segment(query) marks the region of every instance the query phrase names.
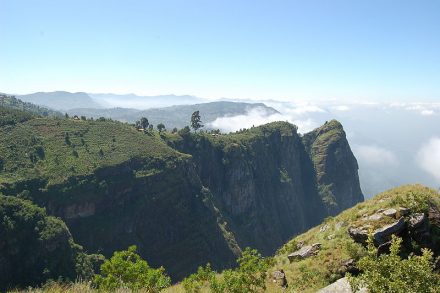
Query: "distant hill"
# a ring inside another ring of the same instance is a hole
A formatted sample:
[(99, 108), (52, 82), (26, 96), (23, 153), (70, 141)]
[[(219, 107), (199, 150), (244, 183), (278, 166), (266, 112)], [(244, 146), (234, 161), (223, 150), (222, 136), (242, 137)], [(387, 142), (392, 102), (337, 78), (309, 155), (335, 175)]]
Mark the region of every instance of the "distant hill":
[(183, 105), (201, 103), (206, 100), (193, 96), (189, 95), (169, 95), (147, 96), (141, 96), (133, 94), (129, 94), (121, 95), (108, 93), (106, 94), (100, 94), (88, 93), (89, 96), (102, 106), (106, 108), (119, 108), (117, 107), (140, 109), (155, 108), (166, 107), (176, 105)]
[(128, 109), (124, 108), (102, 109), (74, 109), (67, 111), (71, 115), (76, 115), (96, 118), (103, 117), (121, 121), (133, 123), (142, 117), (147, 117), (152, 124), (164, 123), (168, 130), (175, 127), (180, 128), (190, 124), (190, 119), (191, 115), (194, 111), (199, 110), (201, 115), (202, 121), (205, 125), (220, 117), (242, 115), (248, 113), (250, 110), (258, 108), (263, 110), (269, 115), (278, 113), (278, 111), (261, 103), (252, 103), (232, 102), (222, 101), (220, 102), (215, 102), (187, 105), (177, 105), (168, 107), (143, 110)]
[[(47, 117), (50, 116), (54, 117), (63, 115), (61, 112), (55, 111), (47, 108), (41, 107), (32, 103), (26, 102), (21, 101), (23, 100), (18, 99), (13, 96), (6, 95), (4, 94), (0, 94), (0, 108), (6, 109), (19, 110), (27, 113), (21, 113), (17, 112), (18, 116), (29, 116), (29, 114), (33, 114), (39, 116)], [(14, 113), (11, 110), (10, 113)]]
[(40, 105), (54, 109), (63, 111), (74, 108), (101, 108), (101, 105), (95, 102), (88, 94), (83, 92), (73, 93), (62, 91), (56, 91), (54, 92), (39, 92), (31, 94), (26, 95), (22, 95), (16, 96), (20, 99), (24, 101)]

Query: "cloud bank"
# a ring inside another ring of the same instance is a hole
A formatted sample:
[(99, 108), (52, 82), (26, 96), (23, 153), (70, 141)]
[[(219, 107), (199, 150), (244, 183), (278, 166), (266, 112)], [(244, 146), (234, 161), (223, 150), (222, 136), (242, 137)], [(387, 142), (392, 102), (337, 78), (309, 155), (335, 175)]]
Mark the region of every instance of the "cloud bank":
[(385, 148), (374, 145), (353, 145), (353, 151), (361, 164), (378, 166), (387, 167), (395, 167), (399, 165), (398, 159), (393, 152)]
[(418, 152), (417, 157), (417, 162), (420, 167), (425, 171), (434, 177), (440, 183), (440, 137), (433, 137), (426, 143), (422, 146)]
[(312, 130), (318, 126), (318, 123), (307, 117), (303, 117), (303, 115), (309, 112), (319, 112), (325, 110), (312, 106), (309, 105), (301, 107), (283, 107), (283, 113), (269, 114), (264, 108), (260, 107), (253, 108), (247, 111), (247, 113), (241, 115), (220, 117), (207, 125), (211, 128), (219, 129), (223, 132), (233, 132), (243, 128), (249, 128), (276, 121), (286, 121), (298, 126), (298, 132), (304, 133)]

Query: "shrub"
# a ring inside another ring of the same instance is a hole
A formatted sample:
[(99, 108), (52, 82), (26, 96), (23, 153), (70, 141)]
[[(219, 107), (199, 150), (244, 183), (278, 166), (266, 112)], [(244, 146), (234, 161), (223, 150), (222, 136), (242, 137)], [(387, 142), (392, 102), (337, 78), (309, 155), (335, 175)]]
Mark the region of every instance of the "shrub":
[(213, 278), (210, 287), (214, 293), (226, 292), (231, 293), (246, 293), (262, 291), (266, 290), (266, 281), (267, 271), (270, 264), (268, 259), (262, 257), (256, 249), (246, 248), (242, 255), (238, 260), (239, 267), (234, 270), (224, 270), (222, 278)]
[(246, 293), (262, 291), (266, 289), (265, 283), (268, 269), (270, 265), (270, 260), (261, 256), (256, 249), (246, 248), (243, 252), (241, 257), (237, 260), (238, 266), (236, 269), (231, 269), (223, 271), (222, 275), (217, 277), (215, 272), (211, 270), (209, 263), (205, 268), (199, 267), (198, 272), (190, 276), (183, 281), (183, 285), (186, 292), (198, 292), (209, 283), (210, 290), (215, 293)]
[(402, 239), (395, 236), (393, 236), (389, 255), (384, 254), (377, 257), (377, 250), (374, 245), (372, 235), (370, 235), (368, 242), (368, 255), (362, 258), (358, 263), (358, 267), (363, 273), (356, 277), (349, 276), (349, 280), (354, 292), (362, 287), (367, 287), (370, 293), (392, 293), (407, 292), (430, 293), (439, 292), (440, 284), (440, 275), (433, 271), (434, 267), (433, 253), (425, 248), (421, 256), (411, 254), (407, 259), (403, 259), (399, 256), (399, 252)]
[(207, 286), (209, 282), (213, 280), (214, 277), (215, 279), (215, 273), (211, 268), (211, 267), (209, 263), (204, 267), (199, 267), (196, 273), (192, 274), (186, 278), (182, 281), (182, 284), (186, 292), (192, 293), (196, 293), (200, 292), (203, 287)]
[(156, 269), (149, 267), (148, 263), (139, 256), (136, 252), (136, 246), (130, 246), (128, 250), (115, 252), (112, 257), (101, 265), (101, 274), (95, 276), (95, 283), (99, 289), (108, 290), (114, 290), (118, 288), (128, 288), (132, 290), (138, 290), (142, 288), (148, 292), (158, 292), (161, 290), (170, 286), (171, 282), (170, 278), (166, 275), (163, 267)]

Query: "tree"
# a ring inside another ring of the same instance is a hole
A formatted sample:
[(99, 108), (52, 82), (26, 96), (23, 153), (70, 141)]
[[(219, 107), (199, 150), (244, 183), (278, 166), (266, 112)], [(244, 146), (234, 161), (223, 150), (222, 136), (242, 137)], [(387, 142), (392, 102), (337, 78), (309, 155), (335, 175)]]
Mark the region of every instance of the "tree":
[(201, 118), (199, 112), (200, 111), (196, 111), (192, 114), (191, 119), (191, 126), (194, 130), (196, 133), (196, 131), (204, 126), (201, 122)]
[(157, 128), (160, 134), (164, 129), (165, 131), (165, 125), (163, 123), (159, 123), (157, 126)]
[(171, 282), (170, 278), (166, 275), (163, 267), (156, 269), (150, 267), (147, 262), (140, 257), (136, 252), (136, 246), (130, 246), (127, 250), (123, 251), (115, 252), (112, 257), (101, 265), (101, 273), (95, 276), (95, 282), (98, 288), (107, 291), (112, 291), (119, 288), (128, 288), (134, 291), (141, 289), (146, 290), (146, 292), (158, 292), (170, 286)]
[(190, 130), (189, 126), (185, 126), (185, 127), (179, 130), (178, 133), (181, 137), (184, 137), (190, 134)]
[(81, 118), (80, 116), (81, 120), (85, 121), (86, 120), (87, 120), (86, 116), (81, 116)]
[(411, 254), (407, 259), (403, 259), (399, 256), (399, 252), (402, 241), (402, 239), (393, 235), (391, 242), (390, 255), (384, 254), (378, 256), (377, 249), (374, 245), (373, 237), (371, 232), (368, 241), (368, 254), (359, 260), (358, 267), (362, 273), (357, 277), (349, 276), (349, 280), (354, 292), (363, 287), (367, 287), (369, 293), (387, 293), (410, 292), (426, 293), (439, 292), (440, 284), (440, 275), (433, 271), (434, 266), (433, 253), (427, 249), (423, 249), (422, 256)]
[(152, 124), (150, 124), (148, 128), (150, 132), (152, 132), (154, 128), (154, 125)]
[(139, 122), (140, 127), (146, 131), (148, 129), (149, 123), (148, 119), (144, 117), (142, 117)]

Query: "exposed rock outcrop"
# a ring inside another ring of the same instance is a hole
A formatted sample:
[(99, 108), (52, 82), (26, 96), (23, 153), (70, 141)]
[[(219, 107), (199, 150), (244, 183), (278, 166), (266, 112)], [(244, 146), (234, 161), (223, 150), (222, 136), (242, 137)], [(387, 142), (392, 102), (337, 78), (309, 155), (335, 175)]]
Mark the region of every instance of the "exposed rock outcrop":
[(358, 166), (357, 161), (353, 154), (346, 138), (346, 135), (341, 124), (337, 120), (332, 120), (311, 132), (304, 135), (302, 140), (313, 162), (317, 175), (317, 181), (320, 194), (324, 201), (329, 212), (333, 215), (353, 206), (364, 200), (363, 195), (359, 185)]
[[(440, 251), (436, 244), (436, 236), (432, 235), (438, 233), (437, 218), (440, 213), (435, 205), (431, 203), (427, 213), (413, 212), (406, 208), (401, 207), (378, 211), (373, 215), (363, 218), (361, 222), (348, 228), (348, 232), (351, 238), (356, 242), (366, 245), (369, 232), (371, 230), (375, 245), (378, 249), (378, 254), (388, 253), (390, 247), (392, 234), (403, 238), (405, 245), (413, 245), (414, 242), (421, 247), (429, 248), (435, 252)], [(398, 219), (386, 224), (377, 224), (376, 222), (383, 219), (381, 215), (386, 215), (392, 219), (400, 215)]]
[(321, 247), (321, 244), (319, 243), (315, 243), (311, 245), (304, 246), (300, 249), (288, 255), (288, 258), (290, 262), (291, 262), (304, 259), (312, 256), (317, 254), (319, 251)]

